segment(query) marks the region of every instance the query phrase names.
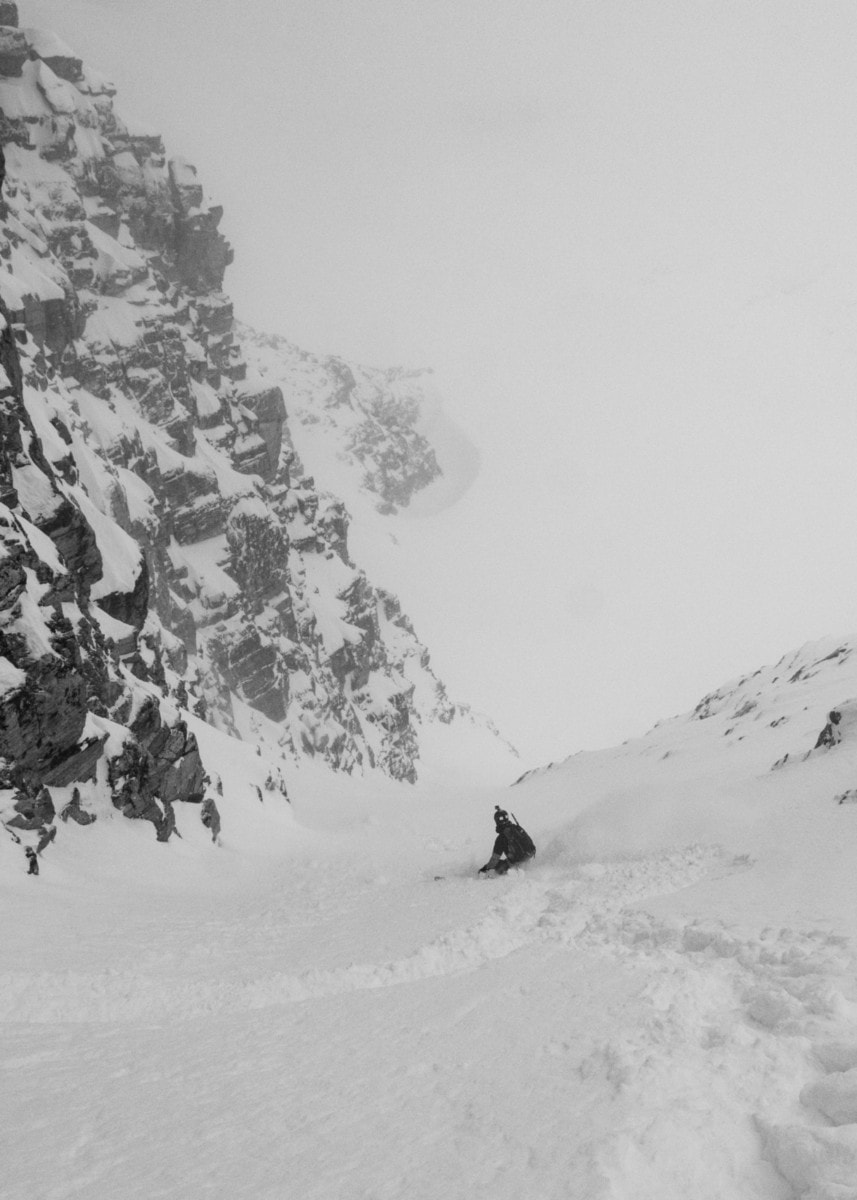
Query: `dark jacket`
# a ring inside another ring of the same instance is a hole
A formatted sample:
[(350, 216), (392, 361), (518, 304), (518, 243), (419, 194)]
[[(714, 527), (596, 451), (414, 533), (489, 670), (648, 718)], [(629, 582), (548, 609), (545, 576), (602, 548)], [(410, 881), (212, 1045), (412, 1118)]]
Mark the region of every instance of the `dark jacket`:
[(515, 834), (516, 826), (510, 824), (499, 828), (496, 836), (491, 858), (480, 871), (494, 870), (505, 859), (503, 865), (507, 867), (527, 860), (532, 857), (519, 843)]

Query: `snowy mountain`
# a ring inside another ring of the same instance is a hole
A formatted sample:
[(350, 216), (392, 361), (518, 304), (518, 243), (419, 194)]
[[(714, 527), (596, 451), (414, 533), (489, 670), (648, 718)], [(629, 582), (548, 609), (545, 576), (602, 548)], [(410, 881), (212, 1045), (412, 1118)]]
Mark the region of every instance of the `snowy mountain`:
[[(714, 774), (725, 774), (734, 759), (745, 772), (749, 760), (758, 772), (794, 764), (816, 751), (839, 743), (850, 728), (850, 713), (857, 690), (857, 644), (850, 638), (831, 638), (786, 654), (773, 666), (764, 667), (724, 685), (703, 697), (690, 713), (661, 721), (643, 738), (629, 741), (618, 751), (578, 754), (560, 763), (523, 774), (516, 783), (533, 782), (542, 778), (597, 769), (601, 760), (614, 764), (617, 754), (636, 763), (636, 771), (647, 770), (650, 763), (656, 763), (659, 778), (664, 772), (698, 771), (701, 754)], [(840, 721), (831, 724), (828, 709), (840, 712)], [(739, 744), (744, 744), (740, 756), (734, 753)], [(813, 742), (823, 736), (822, 744), (817, 748)]]
[[(114, 87), (50, 33), (20, 26), (15, 3), (0, 8), (0, 136), (5, 149), (5, 174), (0, 201), (0, 251), (3, 553), (0, 736), (2, 810), (11, 827), (48, 836), (55, 812), (93, 814), (105, 796), (126, 815), (151, 819), (163, 839), (171, 836), (178, 799), (218, 808), (217, 777), (201, 757), (190, 714), (226, 732), (279, 748), (284, 765), (315, 756), (335, 770), (374, 769), (413, 783), (422, 752), (440, 727), (481, 755), (511, 758), (489, 724), (450, 701), (396, 596), (374, 586), (348, 552), (349, 512), (331, 488), (338, 484), (382, 513), (395, 513), (442, 473), (424, 427), (437, 406), (426, 373), (367, 369), (333, 358), (319, 360), (280, 340), (239, 327), (222, 285), (233, 252), (218, 230), (223, 211), (208, 198), (192, 164), (168, 156), (158, 134), (127, 126), (114, 108)], [(298, 441), (318, 460), (326, 476), (318, 482), (294, 447)]]
[[(271, 803), (263, 780), (276, 761), (198, 721), (202, 755), (219, 769), (234, 812), (217, 854), (202, 853), (208, 835), (199, 823), (183, 823), (183, 839), (159, 847), (141, 824), (106, 820), (56, 839), (35, 882), (23, 875), (16, 846), (0, 842), (0, 881), (5, 919), (0, 940), (0, 1049), (5, 1067), (20, 1067), (0, 1109), (7, 1145), (5, 1187), (10, 1200), (37, 1194), (92, 1198), (245, 1194), (276, 1200), (286, 1192), (313, 1200), (413, 1196), (428, 1200), (573, 1196), (589, 1200), (850, 1200), (857, 1189), (857, 917), (854, 903), (857, 655), (854, 643), (830, 640), (718, 689), (689, 712), (614, 750), (577, 755), (497, 793), (416, 785), (406, 805), (396, 781), (331, 773), (311, 763), (292, 805)], [(535, 862), (495, 880), (476, 873), (491, 851), (493, 803), (513, 809), (539, 846)], [(41, 1153), (43, 1124), (49, 1125), (52, 1154)]]
[[(662, 722), (642, 738), (526, 773), (510, 788), (477, 787), (452, 769), (514, 761), (491, 724), (450, 701), (397, 598), (372, 582), (349, 548), (350, 516), (376, 568), (398, 512), (450, 503), (473, 467), (472, 452), (443, 415), (428, 372), (360, 367), (237, 324), (222, 284), (231, 253), (193, 166), (168, 157), (158, 135), (125, 125), (113, 108), (113, 87), (49, 33), (21, 27), (16, 4), (0, 0), (0, 136), (6, 152), (0, 206), (0, 892), (0, 1139), (4, 1198), (259, 1200), (382, 1200), (855, 1200), (857, 1189), (857, 641), (837, 638), (809, 645), (707, 694), (692, 711)], [(534, 861), (497, 879), (477, 873), (492, 851), (494, 804), (513, 810), (539, 847)]]

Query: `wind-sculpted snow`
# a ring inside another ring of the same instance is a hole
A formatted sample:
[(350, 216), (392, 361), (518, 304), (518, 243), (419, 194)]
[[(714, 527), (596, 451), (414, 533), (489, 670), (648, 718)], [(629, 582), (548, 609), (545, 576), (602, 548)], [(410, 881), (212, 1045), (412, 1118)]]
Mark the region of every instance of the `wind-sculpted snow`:
[[(79, 1124), (59, 1114), (54, 1133), (76, 1168), (64, 1195), (107, 1195), (119, 1176), (108, 1143), (127, 1122), (122, 1112), (127, 1076), (119, 1048), (131, 1036), (147, 1063), (138, 1085), (154, 1084), (170, 1111), (192, 1090), (195, 1111), (222, 1130), (214, 1081), (251, 1074), (271, 1105), (266, 1060), (291, 1055), (325, 1014), (348, 1014), (326, 1053), (318, 1043), (311, 1071), (275, 1101), (276, 1120), (291, 1119), (292, 1100), (308, 1113), (330, 1105), (332, 1095), (353, 1096), (352, 1071), (361, 1082), (362, 1108), (407, 1137), (402, 1156), (389, 1148), (382, 1174), (392, 1189), (408, 1186), (422, 1197), (464, 1196), (490, 1174), (495, 1155), (504, 1167), (491, 1188), (499, 1196), (562, 1195), (562, 1187), (585, 1187), (586, 1197), (780, 1197), (773, 1166), (804, 1196), (832, 1196), (851, 1175), (857, 1082), (857, 1011), (851, 998), (855, 957), (849, 939), (817, 929), (763, 928), (748, 936), (714, 920), (655, 915), (644, 907), (713, 880), (748, 874), (754, 863), (715, 847), (693, 846), (656, 856), (535, 868), (492, 881), (461, 877), (413, 879), (406, 902), (422, 923), (440, 899), (443, 923), (468, 910), (476, 917), (430, 938), (405, 955), (301, 972), (253, 970), (247, 946), (238, 954), (241, 924), (252, 916), (245, 904), (231, 931), (222, 917), (180, 930), (162, 944), (160, 970), (115, 967), (97, 971), (4, 972), (0, 980), (0, 1031), (38, 1030), (39, 1055), (6, 1049), (3, 1066), (26, 1067), (24, 1088), (59, 1055), (72, 1054), (82, 1081), (99, 1079), (99, 1099), (114, 1123), (106, 1144), (94, 1142), (97, 1114)], [(276, 1196), (278, 1162), (300, 1171), (302, 1195), (344, 1198), (357, 1181), (379, 1177), (356, 1147), (363, 1121), (334, 1124), (342, 1158), (311, 1170), (301, 1139), (278, 1142), (264, 1156), (256, 1194)], [(442, 1136), (448, 1119), (459, 1129), (450, 1154), (428, 1173), (417, 1128)], [(256, 911), (273, 959), (290, 921), (281, 900)], [(380, 1038), (398, 1068), (368, 1070), (360, 1043)], [(205, 1178), (199, 1155), (189, 1151), (187, 1168), (167, 1196)], [(346, 871), (358, 918), (374, 896)], [(401, 996), (378, 1012), (358, 996)], [(334, 902), (331, 880), (317, 879), (316, 900)], [(383, 930), (371, 933), (365, 923), (360, 948), (383, 944)], [(179, 1076), (168, 1065), (182, 1042), (185, 1067)], [(502, 1048), (509, 1022), (517, 1029), (518, 1049)], [(556, 1123), (563, 1109), (575, 1115), (564, 1136)], [(460, 1140), (469, 1120), (474, 1139), (468, 1156)], [(81, 1029), (76, 1051), (61, 1048), (74, 1028)], [(492, 1092), (482, 1092), (480, 1063), (490, 1072)], [(242, 1121), (247, 1118), (248, 1095), (238, 1083)], [(529, 1098), (513, 1115), (515, 1088)], [(819, 1127), (813, 1113), (825, 1114), (835, 1128)], [(172, 955), (187, 939), (184, 964)], [(184, 1153), (181, 1134), (167, 1154)], [(313, 909), (292, 916), (296, 930)], [(219, 1195), (229, 1195), (228, 1169)]]
[(505, 904), (491, 911), (473, 927), (454, 930), (403, 959), (386, 962), (361, 964), (327, 972), (315, 970), (301, 975), (277, 973), (262, 978), (232, 982), (193, 982), (177, 985), (133, 972), (108, 971), (98, 976), (76, 974), (28, 976), (11, 972), (1, 977), (0, 1020), (22, 1020), (39, 1024), (71, 1019), (78, 1022), (157, 1020), (184, 1020), (303, 1002), (352, 992), (390, 987), (473, 970), (522, 948), (538, 921), (539, 906)]
[[(550, 876), (533, 879), (521, 872), (511, 881), (512, 887), (473, 924), (448, 931), (402, 959), (352, 965), (332, 971), (314, 970), (299, 976), (280, 972), (253, 980), (189, 982), (178, 986), (135, 971), (108, 971), (98, 975), (44, 973), (33, 978), (10, 971), (0, 976), (0, 1020), (21, 1020), (39, 1023), (71, 1019), (80, 1022), (149, 1019), (191, 1019), (206, 1014), (230, 1012), (305, 1001), (348, 992), (394, 986), (475, 970), (537, 942), (553, 941), (592, 944), (592, 931), (606, 921), (605, 914), (651, 895), (673, 890), (705, 875), (720, 859), (718, 852), (694, 847), (656, 860), (642, 860), (606, 867), (594, 865), (580, 872), (580, 878), (560, 886), (549, 883)], [(477, 879), (463, 885), (471, 889), (485, 886)]]
[[(107, 819), (53, 847), (37, 881), (5, 869), (0, 1016), (0, 1065), (16, 1071), (16, 1086), (0, 1116), (15, 1145), (6, 1186), (11, 1200), (54, 1188), (60, 1160), (65, 1197), (236, 1195), (280, 1198), (283, 1177), (308, 1200), (350, 1200), (354, 1196), (592, 1198), (596, 1200), (775, 1200), (841, 1197), (852, 1169), (857, 1033), (854, 807), (833, 800), (857, 774), (857, 745), (850, 739), (772, 773), (772, 749), (810, 750), (837, 698), (857, 693), (846, 665), (832, 660), (806, 683), (770, 682), (742, 741), (725, 736), (733, 713), (670, 721), (638, 743), (575, 759), (516, 788), (513, 808), (539, 845), (535, 862), (500, 879), (477, 876), (492, 842), (491, 808), (511, 795), (432, 794), (408, 806), (388, 780), (388, 795), (343, 777), (336, 796), (321, 775), (306, 778), (293, 806), (261, 786), (272, 763), (197, 722), (202, 746), (241, 816), (206, 859), (196, 853), (208, 835), (179, 812), (180, 839), (163, 848), (138, 838), (121, 868), (113, 861), (121, 830)], [(42, 1160), (30, 1132), (39, 1107), (50, 1121), (54, 1159)], [(124, 904), (107, 903), (121, 877)], [(71, 1101), (58, 1080), (75, 1080)]]

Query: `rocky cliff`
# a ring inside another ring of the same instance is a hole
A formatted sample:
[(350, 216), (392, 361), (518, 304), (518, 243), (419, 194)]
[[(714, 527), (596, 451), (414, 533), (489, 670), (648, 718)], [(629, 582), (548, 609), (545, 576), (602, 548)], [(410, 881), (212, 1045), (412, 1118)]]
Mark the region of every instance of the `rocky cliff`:
[(238, 326), (222, 283), (233, 252), (219, 231), (222, 210), (208, 198), (192, 164), (167, 156), (161, 137), (126, 126), (114, 108), (114, 88), (52, 35), (20, 25), (17, 5), (0, 1), (0, 133), (5, 154), (0, 209), (0, 438), (0, 759), (0, 814), (11, 829), (46, 830), (58, 811), (83, 819), (100, 794), (127, 815), (152, 819), (160, 837), (169, 837), (177, 800), (215, 805), (187, 713), (235, 734), (276, 741), (283, 757), (318, 756), (334, 769), (377, 768), (402, 781), (417, 778), (421, 726), (459, 719), (397, 599), (373, 586), (348, 553), (348, 513), (339, 499), (318, 489), (294, 450), (289, 421), (320, 425), (382, 511), (393, 511), (440, 473), (434, 452), (420, 430), (422, 375), (398, 371), (365, 370), (336, 359), (319, 359)]

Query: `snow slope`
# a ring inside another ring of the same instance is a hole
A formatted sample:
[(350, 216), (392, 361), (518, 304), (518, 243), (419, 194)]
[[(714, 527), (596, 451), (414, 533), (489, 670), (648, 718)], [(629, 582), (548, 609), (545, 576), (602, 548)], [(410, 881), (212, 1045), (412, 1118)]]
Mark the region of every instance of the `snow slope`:
[[(266, 758), (198, 721), (193, 727), (222, 773), (224, 830), (219, 846), (181, 810), (180, 839), (157, 845), (140, 824), (105, 818), (47, 848), (38, 880), (26, 877), (19, 849), (0, 846), (3, 913), (0, 985), (0, 1139), (6, 1198), (299, 1197), (317, 1200), (492, 1197), (543, 1200), (723, 1200), (846, 1200), (857, 1195), (857, 992), (855, 988), (857, 808), (846, 800), (857, 779), (857, 746), (847, 701), (857, 694), (857, 657), (852, 643), (829, 641), (710, 694), (695, 710), (616, 750), (578, 755), (501, 792), (456, 792), (332, 776), (313, 764), (285, 767), (293, 804), (264, 789)], [(540, 845), (534, 865), (498, 880), (475, 875), (490, 851), (492, 803), (512, 807)], [(832, 709), (843, 714), (833, 746), (813, 749)]]

